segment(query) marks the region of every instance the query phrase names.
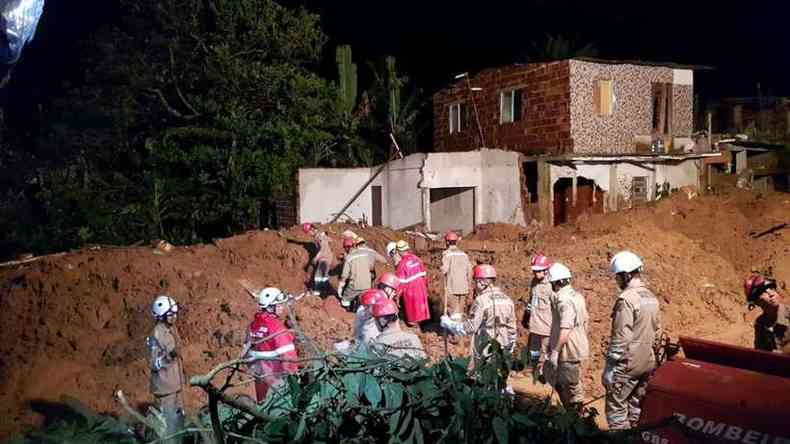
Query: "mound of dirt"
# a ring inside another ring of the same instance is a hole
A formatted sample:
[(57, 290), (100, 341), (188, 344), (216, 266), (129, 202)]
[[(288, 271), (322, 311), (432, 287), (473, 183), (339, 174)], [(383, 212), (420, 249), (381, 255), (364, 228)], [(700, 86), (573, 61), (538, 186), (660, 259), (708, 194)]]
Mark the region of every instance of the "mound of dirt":
[[(145, 339), (153, 326), (148, 310), (152, 296), (163, 292), (175, 297), (184, 308), (178, 325), (183, 341), (186, 374), (204, 373), (219, 362), (237, 357), (244, 339), (245, 330), (257, 306), (238, 283), (244, 279), (259, 287), (277, 286), (293, 293), (304, 291), (307, 263), (314, 246), (298, 226), (288, 230), (251, 232), (199, 246), (177, 247), (167, 254), (147, 247), (82, 250), (0, 269), (0, 323), (8, 336), (0, 345), (0, 422), (0, 437), (7, 436), (40, 419), (27, 408), (29, 400), (56, 400), (62, 395), (74, 396), (98, 411), (119, 411), (111, 394), (121, 388), (134, 403), (149, 402)], [(770, 270), (781, 280), (790, 279), (790, 230), (780, 230), (756, 239), (749, 236), (790, 220), (790, 201), (785, 194), (756, 195), (740, 191), (691, 199), (679, 195), (647, 207), (587, 218), (573, 226), (556, 227), (488, 225), (460, 243), (476, 262), (496, 264), (502, 288), (516, 301), (527, 296), (529, 256), (538, 250), (569, 266), (574, 274), (573, 286), (586, 297), (591, 319), (592, 359), (585, 374), (590, 396), (603, 393), (598, 381), (609, 331), (610, 312), (618, 290), (607, 269), (610, 255), (627, 248), (644, 257), (647, 280), (661, 300), (664, 327), (674, 338), (683, 333), (744, 345), (750, 345), (753, 314), (746, 311), (740, 289), (745, 274), (753, 269)], [(323, 300), (308, 295), (296, 305), (298, 326), (320, 346), (330, 350), (332, 343), (350, 336), (352, 316), (341, 309), (334, 298)], [(440, 272), (441, 242), (414, 242), (429, 269), (431, 309), (434, 320), (444, 311)], [(364, 236), (370, 245), (382, 252), (386, 243), (409, 236), (383, 227), (325, 226), (340, 254), (339, 233), (349, 228)], [(432, 358), (444, 357), (444, 340), (433, 326), (419, 333)], [(187, 406), (193, 411), (206, 402), (200, 390), (187, 390)], [(468, 354), (468, 339), (448, 346), (452, 355)], [(520, 330), (519, 342), (524, 345), (527, 334)], [(378, 265), (378, 274), (387, 268)]]

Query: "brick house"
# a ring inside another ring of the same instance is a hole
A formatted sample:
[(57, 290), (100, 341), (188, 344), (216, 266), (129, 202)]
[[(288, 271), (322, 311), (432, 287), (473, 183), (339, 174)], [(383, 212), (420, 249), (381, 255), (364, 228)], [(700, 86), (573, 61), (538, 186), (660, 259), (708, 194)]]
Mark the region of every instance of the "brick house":
[[(659, 198), (663, 193), (685, 186), (699, 186), (711, 157), (721, 156), (695, 145), (691, 137), (693, 130), (693, 67), (656, 63), (611, 61), (594, 59), (572, 59), (545, 63), (519, 64), (483, 70), (474, 76), (464, 76), (433, 96), (434, 125), (433, 148), (437, 153), (475, 150), (483, 147), (517, 152), (521, 154), (522, 208), (525, 219), (537, 219), (556, 224), (573, 221), (583, 213), (611, 211)], [(663, 147), (650, 144), (661, 139)]]

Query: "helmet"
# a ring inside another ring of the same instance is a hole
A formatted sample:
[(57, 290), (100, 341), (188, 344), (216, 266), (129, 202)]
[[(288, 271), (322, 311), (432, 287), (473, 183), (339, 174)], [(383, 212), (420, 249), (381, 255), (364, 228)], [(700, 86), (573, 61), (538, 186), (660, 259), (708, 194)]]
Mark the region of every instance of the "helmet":
[(401, 252), (408, 250), (410, 248), (408, 243), (404, 240), (398, 240), (396, 244), (396, 249)]
[(554, 282), (566, 279), (571, 279), (572, 276), (570, 270), (564, 265), (560, 263), (555, 263), (548, 269), (549, 277), (549, 281)]
[(302, 231), (303, 229), (304, 233), (308, 233), (312, 230), (313, 226), (311, 223), (304, 223), (302, 226)]
[(394, 273), (390, 272), (384, 272), (380, 277), (378, 283), (391, 288), (397, 290), (400, 284), (400, 280)]
[(382, 290), (376, 289), (369, 289), (361, 294), (360, 301), (363, 306), (368, 306), (373, 305), (384, 299), (387, 299), (387, 297)]
[(751, 275), (744, 283), (744, 292), (747, 302), (751, 303), (758, 299), (762, 293), (769, 289), (776, 289), (776, 282), (772, 279), (767, 279), (760, 275)]
[(357, 234), (350, 230), (345, 230), (342, 234), (343, 237), (346, 238), (355, 239), (358, 237)]
[(636, 255), (629, 251), (622, 251), (616, 254), (615, 254), (610, 263), (610, 271), (615, 274), (626, 272), (627, 273), (638, 271), (643, 265), (641, 259)]
[(445, 241), (448, 242), (456, 242), (460, 239), (457, 233), (453, 231), (450, 231), (445, 234)]
[(365, 243), (366, 241), (365, 239), (361, 237), (357, 237), (354, 241), (356, 245), (359, 245)]
[(395, 252), (396, 248), (396, 242), (388, 242), (386, 246), (386, 252), (388, 256), (390, 256)]
[(399, 311), (397, 304), (393, 300), (385, 298), (374, 304), (371, 310), (373, 317), (377, 318), (390, 315), (397, 315)]
[(354, 239), (346, 237), (345, 239), (344, 237), (342, 244), (343, 248), (352, 248), (354, 245)]
[(492, 279), (497, 277), (495, 268), (491, 265), (487, 264), (482, 264), (474, 267), (473, 272), (473, 279), (487, 279), (491, 278)]
[(538, 254), (533, 256), (531, 260), (531, 269), (534, 271), (544, 271), (548, 269), (551, 265), (547, 257), (542, 254)]
[(166, 295), (160, 295), (155, 298), (152, 304), (151, 308), (151, 312), (154, 318), (157, 319), (165, 317), (172, 314), (176, 314), (178, 310), (178, 305), (174, 299)]
[(287, 295), (277, 288), (273, 287), (269, 287), (261, 290), (258, 294), (256, 299), (259, 306), (264, 308), (282, 303), (287, 300)]

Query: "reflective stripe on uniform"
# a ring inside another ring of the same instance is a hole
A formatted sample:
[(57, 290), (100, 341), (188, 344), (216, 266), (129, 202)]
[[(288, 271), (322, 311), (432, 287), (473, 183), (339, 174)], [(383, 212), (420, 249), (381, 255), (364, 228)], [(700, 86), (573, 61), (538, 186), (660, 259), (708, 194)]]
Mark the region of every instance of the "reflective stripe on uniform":
[(409, 283), (421, 277), (425, 277), (427, 273), (423, 271), (409, 277), (400, 279), (401, 284)]
[(331, 279), (328, 277), (315, 277), (314, 280), (316, 282), (327, 282)]
[(252, 358), (274, 358), (278, 356), (295, 350), (294, 344), (287, 344), (276, 349), (272, 351), (251, 351), (250, 354)]

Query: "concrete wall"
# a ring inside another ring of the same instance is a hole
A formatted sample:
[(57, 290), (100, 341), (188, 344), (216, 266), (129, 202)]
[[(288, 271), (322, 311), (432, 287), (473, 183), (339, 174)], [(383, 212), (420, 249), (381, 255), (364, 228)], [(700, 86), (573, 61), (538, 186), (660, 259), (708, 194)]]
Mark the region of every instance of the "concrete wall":
[[(321, 168), (299, 169), (299, 222), (328, 222), (332, 217), (332, 213), (337, 213), (357, 190), (370, 178), (373, 170), (369, 168), (349, 168), (343, 169)], [(346, 212), (351, 217), (360, 219), (364, 216), (370, 221), (372, 214), (372, 201), (371, 192), (368, 187), (350, 207)], [(380, 176), (372, 185), (383, 185)]]
[[(472, 215), (477, 223), (501, 222), (519, 224), (525, 224), (521, 202), (521, 183), (518, 152), (485, 150), (451, 153), (414, 154), (390, 163), (371, 185), (382, 186), (382, 224), (396, 229), (400, 229), (431, 221), (430, 188), (475, 188), (474, 211)], [(299, 222), (327, 222), (370, 177), (377, 168), (325, 169), (299, 169)], [(369, 222), (372, 214), (372, 194), (368, 187), (345, 213), (355, 218), (366, 217)]]
[(419, 187), (422, 166), (426, 155), (420, 153), (407, 156), (403, 159), (391, 162), (382, 174), (383, 187), (382, 191), (383, 201), (382, 224), (396, 229), (400, 229), (413, 226), (424, 221), (424, 212), (422, 206), (422, 191)]
[(429, 190), (431, 222), (430, 227), (432, 231), (445, 232), (450, 230), (459, 231), (465, 234), (472, 232), (475, 226), (475, 187), (469, 187), (467, 188), (434, 188)]

